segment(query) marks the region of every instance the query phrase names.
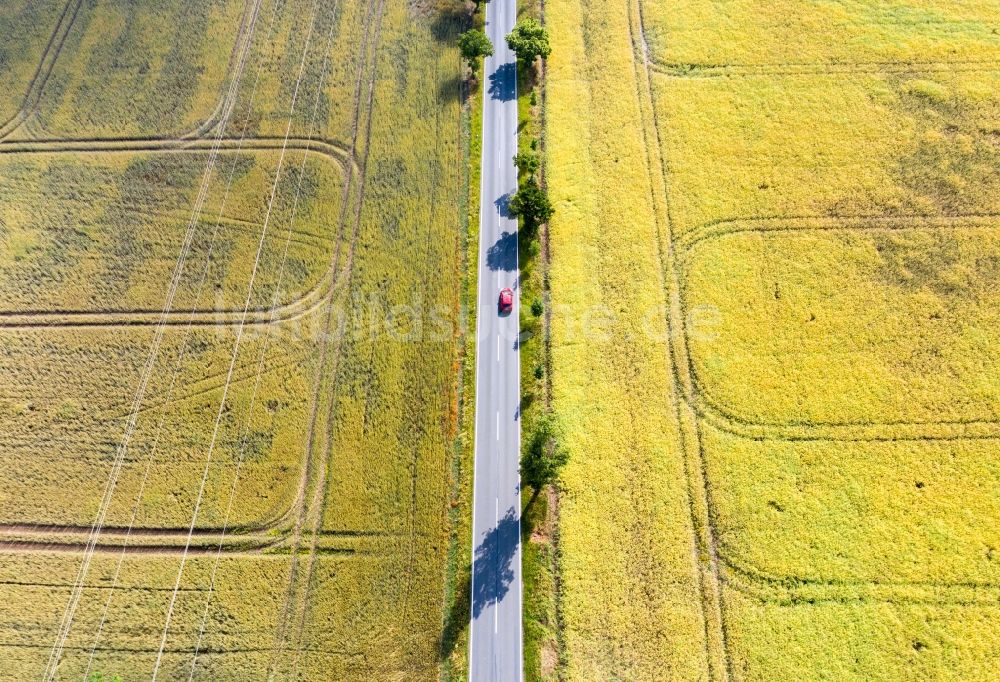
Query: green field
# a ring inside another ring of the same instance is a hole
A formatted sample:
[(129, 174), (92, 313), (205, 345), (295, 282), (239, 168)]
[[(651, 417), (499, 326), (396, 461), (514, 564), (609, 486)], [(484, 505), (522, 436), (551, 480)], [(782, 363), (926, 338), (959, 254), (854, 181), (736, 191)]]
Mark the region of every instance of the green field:
[(552, 297), (567, 304), (552, 336), (556, 409), (567, 415), (574, 456), (566, 471), (560, 520), (564, 668), (572, 679), (680, 679), (746, 680), (993, 679), (997, 665), (999, 506), (997, 302), (1000, 30), (995, 2), (920, 0), (778, 3), (640, 0), (625, 2), (567, 0), (545, 4), (557, 48), (549, 62), (547, 162), (557, 213), (553, 223)]
[(223, 0), (128, 3), (117, 0), (5, 3), (0, 19), (9, 39), (2, 50), (0, 128), (0, 491), (0, 660), (12, 677), (77, 679), (87, 670), (132, 679), (285, 679), (438, 679), (451, 518), (448, 513), (457, 430), (464, 196), (456, 22), (408, 2)]

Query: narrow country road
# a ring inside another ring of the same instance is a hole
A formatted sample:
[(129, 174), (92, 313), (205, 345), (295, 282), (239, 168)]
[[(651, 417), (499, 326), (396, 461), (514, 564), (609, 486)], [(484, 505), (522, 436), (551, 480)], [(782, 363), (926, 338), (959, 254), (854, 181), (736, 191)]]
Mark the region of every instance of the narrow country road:
[[(479, 269), (474, 495), (473, 510), (473, 562), (471, 587), (470, 680), (516, 682), (522, 679), (520, 500), (518, 465), (520, 452), (518, 322), (519, 305), (516, 221), (507, 215), (506, 204), (516, 187), (517, 176), (513, 161), (517, 146), (516, 63), (504, 38), (515, 26), (516, 0), (491, 0), (486, 6), (486, 31), (494, 46), (494, 55), (485, 61)], [(515, 292), (513, 312), (502, 317), (498, 312), (498, 292), (508, 286)]]

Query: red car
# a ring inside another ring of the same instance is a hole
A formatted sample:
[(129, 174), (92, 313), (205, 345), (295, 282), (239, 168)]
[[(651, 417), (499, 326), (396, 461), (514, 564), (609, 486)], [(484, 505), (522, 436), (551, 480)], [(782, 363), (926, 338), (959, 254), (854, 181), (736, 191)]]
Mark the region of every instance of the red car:
[(513, 291), (509, 288), (505, 288), (500, 291), (499, 297), (498, 308), (500, 314), (507, 314), (511, 312), (513, 307), (513, 300), (514, 296)]

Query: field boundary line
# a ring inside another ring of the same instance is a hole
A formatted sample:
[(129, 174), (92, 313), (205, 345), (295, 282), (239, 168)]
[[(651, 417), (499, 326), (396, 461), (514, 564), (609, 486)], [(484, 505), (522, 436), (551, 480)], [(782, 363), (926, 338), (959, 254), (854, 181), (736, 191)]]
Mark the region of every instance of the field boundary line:
[[(692, 413), (689, 406), (693, 389), (689, 372), (690, 360), (686, 343), (685, 323), (680, 298), (681, 285), (674, 234), (674, 220), (671, 207), (668, 159), (660, 135), (653, 76), (650, 61), (651, 50), (647, 42), (641, 0), (629, 0), (629, 22), (633, 45), (633, 60), (644, 76), (637, 75), (639, 98), (643, 107), (643, 133), (646, 138), (647, 159), (657, 226), (657, 247), (666, 302), (667, 352), (675, 400), (671, 401), (677, 420), (687, 482), (688, 501), (694, 538), (694, 562), (698, 570), (708, 658), (708, 677), (724, 681), (735, 679), (725, 612), (725, 599), (716, 533), (714, 507), (697, 416)], [(653, 178), (657, 178), (661, 189), (662, 209), (653, 189)]]

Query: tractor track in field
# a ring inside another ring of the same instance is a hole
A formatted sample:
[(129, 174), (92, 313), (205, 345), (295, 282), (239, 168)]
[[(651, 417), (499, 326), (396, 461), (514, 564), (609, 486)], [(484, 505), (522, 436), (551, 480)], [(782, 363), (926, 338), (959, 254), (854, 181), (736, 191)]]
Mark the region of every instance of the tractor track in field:
[(687, 500), (692, 531), (692, 567), (696, 575), (705, 641), (704, 650), (709, 679), (726, 682), (736, 678), (730, 647), (718, 544), (715, 508), (707, 470), (700, 426), (696, 416), (690, 412), (694, 388), (685, 370), (690, 366), (683, 312), (680, 308), (680, 284), (674, 221), (671, 208), (668, 158), (660, 136), (650, 48), (647, 42), (641, 0), (628, 0), (628, 20), (636, 72), (636, 94), (642, 114), (641, 128), (646, 148), (652, 207), (654, 213), (656, 248), (663, 287), (667, 337), (665, 348), (673, 398), (670, 403), (678, 428), (678, 438), (687, 484)]
[[(182, 223), (187, 220), (179, 211), (152, 209), (120, 202), (107, 204), (107, 212), (120, 212), (152, 219)], [(333, 241), (326, 236), (305, 230), (297, 229), (292, 231), (292, 237), (286, 239), (292, 243), (308, 248), (321, 249), (330, 247)], [(259, 230), (262, 226), (257, 222), (232, 216), (222, 216), (213, 220), (228, 229), (249, 236), (255, 236), (254, 230)], [(29, 197), (39, 202), (49, 201), (51, 197), (31, 186), (17, 186), (16, 190), (18, 197)], [(146, 240), (148, 244), (165, 248), (177, 245), (155, 235)], [(0, 310), (0, 314), (40, 313), (49, 312), (48, 310), (17, 310), (8, 308)], [(100, 262), (101, 256), (94, 254), (82, 254), (79, 260)], [(52, 226), (51, 231), (72, 231), (69, 226)], [(268, 236), (267, 242), (277, 241), (278, 237)], [(77, 199), (75, 203), (85, 203), (87, 199)], [(60, 312), (87, 312), (69, 310)], [(127, 308), (120, 312), (131, 312)], [(15, 186), (16, 182), (8, 186)]]
[(220, 84), (220, 96), (217, 101), (216, 107), (201, 124), (187, 132), (180, 135), (180, 139), (190, 139), (207, 137), (216, 129), (220, 122), (229, 120), (239, 98), (239, 90), (230, 93), (228, 86), (228, 80), (241, 78), (243, 70), (253, 45), (253, 36), (249, 31), (249, 27), (253, 22), (251, 7), (258, 7), (254, 0), (245, 0), (243, 14), (229, 62), (225, 71), (227, 75)]
[[(144, 308), (129, 310), (63, 310), (0, 312), (0, 329), (112, 327), (138, 326), (223, 326), (240, 324), (242, 309), (179, 308), (165, 313), (162, 309)], [(111, 153), (161, 152), (166, 153), (205, 153), (213, 144), (212, 140), (164, 141), (145, 139), (125, 140), (87, 139), (4, 144), (0, 145), (0, 154)], [(276, 307), (258, 305), (249, 307), (245, 324), (255, 326), (268, 325), (301, 318), (320, 310), (330, 298), (330, 293), (338, 287), (337, 259), (332, 259), (330, 265), (315, 284), (289, 301)], [(356, 175), (358, 168), (353, 153), (334, 141), (289, 137), (288, 149), (314, 154), (332, 163), (346, 176)], [(244, 142), (241, 149), (239, 138), (222, 138), (219, 151), (234, 153), (270, 151), (281, 149), (282, 138), (252, 138)]]
[[(703, 392), (695, 396), (691, 408), (704, 422), (721, 431), (747, 440), (781, 442), (910, 442), (989, 441), (1000, 440), (1000, 422), (988, 421), (943, 422), (927, 422), (896, 424), (885, 424), (877, 422), (849, 425), (843, 428), (827, 428), (820, 424), (787, 425), (779, 424), (762, 424), (730, 415), (724, 409), (712, 404)], [(887, 428), (893, 429), (892, 433), (884, 433)]]
[(905, 604), (981, 606), (1000, 608), (1000, 583), (987, 581), (911, 581), (868, 579), (846, 579), (807, 577), (792, 575), (776, 576), (747, 563), (727, 557), (722, 553), (719, 559), (724, 568), (726, 586), (751, 598), (767, 603), (898, 603)]
[[(272, 650), (268, 647), (228, 647), (222, 650), (204, 649), (199, 654), (206, 657), (254, 653), (265, 654)], [(121, 646), (99, 646), (93, 647), (93, 651), (108, 653), (143, 654), (154, 654), (161, 650), (156, 648)], [(312, 654), (329, 657), (340, 657), (350, 659), (356, 658), (358, 654), (354, 652), (338, 651), (319, 648), (307, 648), (305, 652)], [(0, 648), (23, 649), (47, 649), (47, 645), (22, 643), (0, 642)], [(174, 647), (163, 647), (162, 652), (166, 654), (192, 655), (196, 652), (193, 648)], [(64, 651), (90, 652), (92, 648), (87, 646), (77, 645), (64, 645)]]
[[(337, 379), (343, 347), (341, 339), (337, 339), (329, 369), (327, 365), (329, 334), (323, 334), (317, 389), (321, 388), (323, 376), (329, 376), (331, 397), (326, 416), (325, 430), (326, 438), (322, 453), (316, 458), (315, 487), (310, 501), (303, 501), (293, 528), (294, 557), (282, 610), (275, 631), (272, 656), (268, 663), (267, 678), (272, 679), (277, 672), (278, 653), (292, 649), (297, 651), (293, 667), (297, 668), (309, 603), (309, 597), (314, 579), (319, 532), (322, 526), (330, 480), (334, 425), (340, 384)], [(374, 104), (374, 91), (377, 74), (377, 49), (380, 39), (384, 0), (369, 3), (364, 23), (364, 38), (359, 55), (358, 71), (355, 86), (352, 137), (349, 156), (358, 162), (357, 173), (350, 176), (345, 183), (341, 206), (340, 227), (342, 232), (346, 229), (353, 177), (357, 181), (352, 233), (344, 256), (345, 290), (349, 292), (353, 273), (353, 255), (360, 228), (367, 175), (367, 165), (371, 144), (371, 132)], [(319, 418), (319, 402), (317, 398), (310, 417), (307, 472), (311, 470), (314, 463), (316, 424)], [(299, 549), (303, 540), (303, 526), (311, 526), (309, 548), (305, 556), (307, 564), (303, 573), (298, 561)], [(358, 142), (361, 131), (362, 94), (366, 85), (368, 90), (365, 113), (364, 152), (358, 153)], [(329, 329), (332, 310), (330, 306), (325, 327)], [(370, 65), (371, 74), (365, 83), (365, 68)], [(342, 234), (337, 249), (337, 260), (344, 240)], [(291, 637), (294, 641), (293, 647), (286, 641)], [(295, 628), (294, 635), (290, 633), (290, 626)], [(307, 478), (303, 476), (302, 483), (307, 484)]]
[[(194, 152), (209, 153), (216, 143), (216, 139), (183, 139), (143, 137), (117, 138), (95, 137), (66, 137), (52, 139), (24, 141), (0, 141), (0, 154), (31, 154), (133, 152)], [(357, 171), (357, 161), (352, 156), (348, 145), (337, 140), (318, 138), (311, 139), (293, 135), (288, 138), (288, 149), (317, 153), (330, 159), (343, 169), (346, 162)], [(276, 136), (236, 137), (228, 135), (217, 138), (219, 151), (231, 151), (238, 150), (242, 152), (267, 151), (280, 151), (285, 138)]]
[(26, 89), (24, 98), (18, 110), (12, 117), (0, 124), (0, 140), (6, 138), (21, 126), (28, 117), (40, 99), (41, 95), (62, 50), (66, 39), (76, 19), (83, 0), (69, 0), (64, 7), (43, 52), (35, 71)]
[[(292, 547), (291, 527), (279, 528), (269, 525), (209, 527), (195, 528), (191, 534), (197, 541), (189, 547), (189, 554), (228, 556), (265, 553), (306, 556), (310, 549)], [(89, 528), (77, 525), (40, 525), (20, 523), (0, 525), (0, 555), (23, 553), (45, 553), (49, 552), (80, 553), (86, 548)], [(129, 528), (117, 526), (102, 531), (102, 538), (107, 537), (95, 546), (98, 553), (157, 554), (177, 555), (183, 552), (188, 533), (188, 528), (168, 527)], [(362, 555), (378, 554), (379, 542), (386, 538), (398, 538), (408, 534), (375, 530), (325, 531), (316, 534), (318, 551), (325, 554)], [(321, 537), (325, 542), (319, 547)]]
[[(68, 524), (2, 523), (0, 527), (0, 536), (15, 534), (39, 534), (62, 535), (84, 534), (90, 531), (88, 525)], [(246, 525), (234, 524), (225, 529), (220, 526), (210, 526), (196, 527), (192, 534), (216, 539), (223, 533), (245, 533), (249, 536), (256, 536), (274, 538), (274, 531), (279, 529), (272, 523)], [(175, 526), (149, 527), (143, 528), (137, 527), (130, 529), (125, 526), (109, 526), (102, 528), (102, 534), (112, 537), (130, 534), (151, 537), (178, 537), (186, 535), (189, 531), (188, 527)], [(408, 536), (408, 533), (368, 529), (357, 530), (322, 530), (316, 534), (321, 537), (342, 538), (375, 538)]]
[[(106, 553), (149, 556), (154, 555), (178, 555), (186, 551), (183, 542), (178, 546), (162, 544), (128, 542), (116, 543), (100, 542), (92, 545), (92, 551), (99, 554)], [(4, 540), (0, 546), (0, 552), (7, 554), (30, 553), (37, 554), (60, 553), (78, 554), (87, 546), (86, 542), (67, 542), (55, 541), (43, 542), (12, 540)], [(257, 555), (281, 546), (281, 541), (273, 541), (256, 543), (244, 542), (233, 545), (224, 552), (228, 556)], [(186, 549), (187, 554), (199, 556), (215, 556), (218, 551), (218, 543), (192, 545)], [(354, 550), (343, 550), (352, 554)]]
[(903, 214), (883, 214), (834, 216), (821, 214), (769, 216), (751, 216), (721, 219), (706, 223), (676, 238), (678, 257), (686, 265), (700, 244), (734, 234), (759, 234), (789, 232), (802, 232), (888, 230), (983, 228), (1000, 229), (1000, 213), (979, 212), (949, 215)]
[[(418, 481), (419, 451), (415, 448), (410, 457), (409, 524), (409, 534), (407, 546), (406, 575), (401, 600), (402, 606), (398, 621), (401, 626), (407, 622), (409, 609), (411, 604), (411, 592), (414, 581), (413, 569), (417, 535)], [(432, 232), (428, 227), (424, 241), (423, 261), (426, 265), (421, 278), (421, 291), (432, 291), (429, 268), (432, 261), (429, 256), (431, 249)], [(434, 224), (434, 217), (439, 207), (437, 192), (432, 192), (429, 204), (429, 224)], [(437, 164), (432, 173), (431, 187), (439, 187), (441, 167)], [(420, 428), (414, 411), (408, 415), (413, 420), (408, 427), (415, 431)], [(435, 129), (440, 130), (440, 111), (435, 114)], [(449, 414), (449, 408), (447, 403), (440, 412), (444, 415)], [(405, 645), (400, 637), (396, 642), (397, 650)], [(415, 395), (419, 392), (415, 389), (406, 393)], [(446, 392), (444, 396), (446, 403), (451, 398)], [(400, 631), (404, 631), (405, 627), (400, 627)]]
[(664, 61), (652, 56), (649, 61), (650, 70), (658, 75), (677, 78), (765, 77), (776, 76), (836, 76), (846, 74), (919, 74), (924, 73), (987, 72), (1000, 70), (1000, 60), (970, 60), (910, 62), (903, 60), (897, 61), (841, 62), (782, 62), (755, 64), (719, 64), (715, 65)]
[[(79, 13), (84, 0), (69, 0), (62, 11), (28, 86), (18, 111), (0, 126), (0, 144), (28, 122), (40, 103), (46, 85), (63, 50), (67, 38)], [(215, 108), (204, 121), (187, 131), (179, 134), (176, 139), (187, 140), (203, 137), (211, 133), (222, 120), (226, 120), (235, 104), (238, 94), (228, 95), (228, 78), (224, 78), (219, 87), (219, 94)], [(255, 6), (254, 0), (245, 0), (240, 25), (238, 29), (226, 71), (230, 78), (238, 78), (252, 45), (252, 36), (247, 32), (251, 21), (251, 7)]]
[[(764, 421), (740, 414), (710, 394), (692, 359), (690, 370), (691, 379), (695, 392), (691, 408), (708, 423), (731, 434), (756, 440), (801, 441), (837, 441), (864, 442), (988, 440), (1000, 439), (1000, 420), (981, 419), (893, 420), (838, 421), (804, 420)], [(680, 285), (679, 294), (682, 311), (686, 314), (690, 308), (687, 301), (688, 285), (685, 270), (703, 245), (728, 236), (745, 234), (770, 235), (849, 232), (896, 232), (918, 230), (1000, 229), (1000, 213), (965, 213), (945, 216), (875, 214), (830, 217), (824, 215), (764, 216), (719, 220), (704, 225), (679, 239)]]
[[(196, 381), (190, 382), (187, 386), (195, 389), (169, 399), (151, 403), (137, 411), (137, 414), (144, 414), (205, 395), (221, 388), (224, 372), (220, 372), (203, 376)], [(309, 357), (309, 353), (305, 350), (293, 355), (285, 351), (277, 351), (272, 355), (268, 356), (268, 360), (287, 359), (280, 364), (270, 366), (265, 373), (273, 373), (296, 366)], [(129, 413), (117, 413), (116, 411), (127, 406), (122, 402), (115, 402), (100, 408), (93, 413), (93, 420), (99, 422), (109, 422), (127, 419)], [(54, 441), (43, 439), (18, 438), (9, 434), (4, 434), (4, 447), (17, 446), (25, 447)], [(249, 363), (239, 364), (239, 371), (234, 373), (233, 384), (240, 384), (253, 378)], [(18, 396), (3, 394), (0, 398), (28, 400), (44, 397), (37, 394)], [(73, 455), (73, 459), (80, 460), (80, 455)], [(80, 442), (75, 436), (72, 442)], [(214, 382), (207, 386), (203, 385), (210, 381)], [(47, 396), (53, 399), (60, 396)], [(154, 398), (160, 394), (152, 393)], [(94, 458), (95, 463), (100, 460)]]

